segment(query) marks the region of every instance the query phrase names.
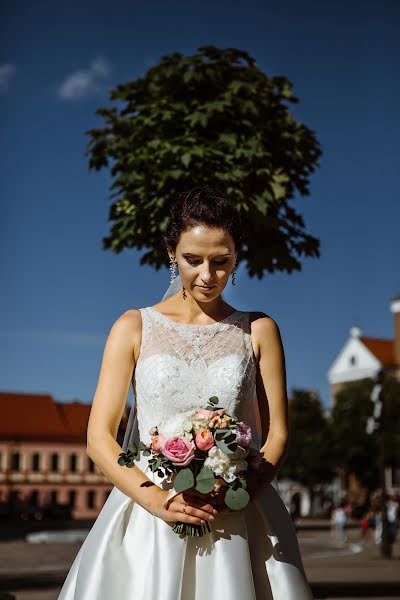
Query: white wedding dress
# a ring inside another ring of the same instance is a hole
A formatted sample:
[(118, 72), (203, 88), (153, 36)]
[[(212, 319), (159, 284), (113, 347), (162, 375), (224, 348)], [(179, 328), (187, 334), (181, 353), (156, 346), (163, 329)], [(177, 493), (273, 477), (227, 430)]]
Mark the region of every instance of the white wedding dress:
[[(243, 510), (217, 515), (211, 526), (212, 532), (200, 537), (182, 537), (172, 531), (172, 524), (157, 518), (114, 486), (109, 496), (74, 561), (57, 600), (205, 600), (219, 600), (224, 597), (233, 600), (311, 600), (312, 596), (303, 568), (294, 526), (283, 502), (273, 485), (269, 487)], [(140, 438), (146, 443), (150, 442), (149, 429), (163, 418), (205, 406), (210, 396), (219, 396), (219, 405), (246, 422), (251, 421), (251, 400), (257, 374), (250, 334), (248, 312), (238, 311), (219, 322), (208, 325), (181, 324), (171, 320), (152, 307), (140, 308), (142, 320), (142, 343), (132, 382), (135, 394)], [(157, 484), (162, 485), (161, 479), (146, 468), (148, 457), (142, 457), (136, 464)]]

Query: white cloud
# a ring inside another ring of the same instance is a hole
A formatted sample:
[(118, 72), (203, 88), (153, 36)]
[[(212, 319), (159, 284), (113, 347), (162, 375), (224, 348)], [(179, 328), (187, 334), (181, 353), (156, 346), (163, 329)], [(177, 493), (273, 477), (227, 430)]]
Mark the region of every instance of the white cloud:
[(96, 93), (101, 91), (107, 79), (111, 73), (111, 66), (109, 62), (101, 58), (98, 58), (93, 61), (88, 69), (83, 69), (77, 70), (68, 75), (61, 84), (58, 90), (59, 96), (65, 100), (73, 100), (82, 98)]
[(10, 84), (11, 79), (14, 74), (16, 70), (16, 66), (10, 63), (0, 65), (0, 93), (8, 91)]
[(101, 58), (99, 58), (92, 62), (91, 68), (94, 73), (101, 77), (107, 77), (110, 75), (111, 71), (111, 66), (109, 62)]

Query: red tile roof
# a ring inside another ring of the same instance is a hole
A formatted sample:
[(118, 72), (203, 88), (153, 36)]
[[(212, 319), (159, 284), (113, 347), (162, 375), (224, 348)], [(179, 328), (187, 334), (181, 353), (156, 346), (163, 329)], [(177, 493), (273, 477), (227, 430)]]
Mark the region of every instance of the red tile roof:
[(361, 337), (360, 339), (364, 344), (376, 357), (380, 361), (384, 367), (392, 367), (396, 365), (395, 354), (394, 341), (392, 340), (375, 338)]
[[(70, 403), (64, 403), (56, 402), (51, 395), (47, 395), (9, 392), (0, 392), (0, 440), (29, 441), (77, 442), (86, 444), (86, 434), (91, 405), (75, 401)], [(126, 406), (119, 426), (124, 430), (126, 429), (128, 411)]]
[(56, 403), (51, 395), (30, 394), (7, 392), (0, 392), (0, 439), (13, 440), (30, 440), (78, 442), (86, 442), (86, 431), (91, 405), (76, 402), (68, 403)]

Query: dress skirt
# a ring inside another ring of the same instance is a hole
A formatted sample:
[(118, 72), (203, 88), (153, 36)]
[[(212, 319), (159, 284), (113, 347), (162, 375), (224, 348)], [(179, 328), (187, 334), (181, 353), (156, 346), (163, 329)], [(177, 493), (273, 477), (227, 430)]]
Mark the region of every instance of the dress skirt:
[[(220, 600), (225, 597), (231, 600), (309, 600), (313, 598), (304, 572), (295, 529), (287, 509), (274, 486), (270, 486), (243, 510), (217, 515), (210, 525), (212, 531), (201, 537), (183, 537), (172, 531), (173, 523), (167, 523), (152, 514), (114, 487), (76, 556), (57, 600), (205, 600)], [(161, 486), (161, 479), (147, 468), (147, 458), (142, 456), (137, 464), (151, 480)]]

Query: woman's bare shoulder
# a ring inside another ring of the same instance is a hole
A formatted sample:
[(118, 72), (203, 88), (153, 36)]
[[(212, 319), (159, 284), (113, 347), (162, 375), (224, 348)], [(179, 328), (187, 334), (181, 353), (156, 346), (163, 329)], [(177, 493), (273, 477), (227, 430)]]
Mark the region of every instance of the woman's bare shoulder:
[(141, 314), (139, 309), (132, 309), (127, 310), (116, 318), (112, 326), (118, 329), (122, 332), (126, 330), (141, 330)]
[(269, 341), (273, 343), (280, 339), (280, 333), (278, 323), (269, 315), (260, 311), (253, 312), (249, 312), (250, 318), (250, 323), (251, 335), (256, 356), (259, 357), (260, 353), (260, 349), (262, 345), (268, 344)]
[(250, 318), (250, 322), (252, 330), (259, 331), (257, 330), (264, 331), (270, 331), (274, 329), (279, 328), (277, 322), (269, 315), (261, 311), (255, 311), (249, 312)]
[(126, 344), (132, 348), (135, 359), (138, 357), (141, 343), (142, 321), (140, 310), (132, 308), (127, 310), (116, 318), (111, 328), (112, 335), (119, 337)]

